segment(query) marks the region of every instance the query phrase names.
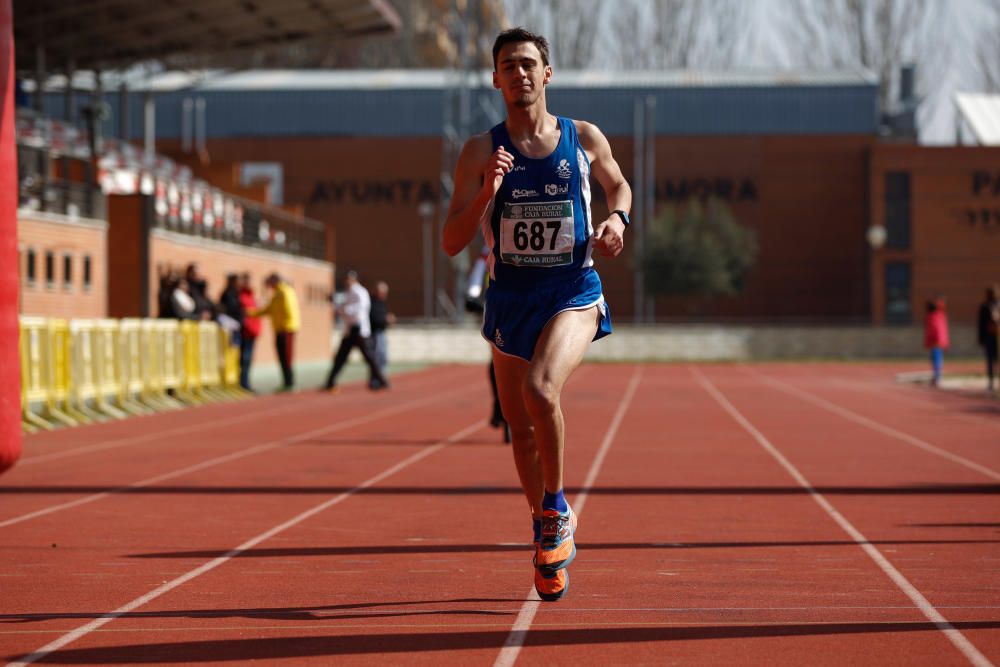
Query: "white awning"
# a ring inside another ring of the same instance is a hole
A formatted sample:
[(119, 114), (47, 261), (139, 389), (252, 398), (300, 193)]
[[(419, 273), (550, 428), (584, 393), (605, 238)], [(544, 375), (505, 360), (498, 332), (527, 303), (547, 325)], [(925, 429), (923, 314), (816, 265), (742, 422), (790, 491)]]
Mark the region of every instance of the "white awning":
[(1000, 146), (1000, 94), (990, 94), (956, 93), (955, 99), (962, 121), (968, 125), (979, 145), (988, 146)]

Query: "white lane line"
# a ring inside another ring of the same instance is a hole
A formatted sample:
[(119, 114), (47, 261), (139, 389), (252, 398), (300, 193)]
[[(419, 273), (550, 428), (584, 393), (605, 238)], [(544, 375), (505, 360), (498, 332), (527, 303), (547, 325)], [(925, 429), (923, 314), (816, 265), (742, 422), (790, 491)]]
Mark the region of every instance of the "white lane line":
[(0, 521), (0, 528), (16, 524), (63, 510), (94, 502), (107, 497), (134, 489), (142, 488), (218, 465), (314, 437), (321, 434), (331, 433), (372, 421), (400, 412), (418, 408), (429, 403), (440, 401), (458, 393), (467, 392), (466, 388), (409, 402), (349, 420), (339, 422), (293, 436), (283, 438), (214, 458), (177, 470), (159, 475), (137, 482), (44, 508), (39, 510)]
[(992, 667), (992, 663), (925, 598), (870, 542), (864, 535), (837, 510), (833, 506), (767, 438), (756, 429), (708, 379), (699, 369), (692, 367), (691, 371), (699, 383), (733, 419), (749, 433), (790, 475), (837, 524), (847, 533), (914, 604), (930, 622), (934, 624), (975, 667)]
[(904, 432), (892, 428), (786, 383), (775, 379), (743, 366), (745, 372), (765, 383), (853, 422), (867, 427), (978, 472), (1000, 482), (1000, 473), (992, 469), (929, 443)]
[(474, 423), (462, 429), (445, 439), (427, 447), (352, 488), (299, 514), (291, 519), (254, 537), (224, 554), (170, 581), (118, 608), (105, 614), (49, 643), (17, 661), (8, 663), (8, 667), (21, 667), (35, 662), (94, 631), (115, 619), (136, 609), (193, 579), (222, 565), (242, 553), (325, 510), (342, 502), (358, 492), (370, 487), (470, 434), (483, 428), (481, 420), (477, 419)]
[[(129, 436), (121, 438), (46, 454), (21, 458), (17, 464), (18, 468), (104, 450), (112, 449), (201, 430), (210, 429), (246, 421), (246, 414), (241, 414), (231, 417), (212, 421), (205, 423), (188, 425), (166, 430), (159, 430), (139, 436)], [(305, 408), (314, 408), (318, 404), (322, 403), (323, 399), (307, 401), (298, 400), (253, 413), (255, 417), (268, 416)]]
[[(596, 456), (591, 465), (582, 487), (571, 503), (575, 514), (580, 515), (622, 421), (630, 405), (639, 384), (642, 373), (642, 366), (637, 366), (610, 424)], [(532, 586), (525, 600), (499, 654), (494, 663), (494, 667), (512, 667), (516, 661), (541, 602)]]
[[(17, 466), (22, 467), (82, 455), (89, 453), (122, 447), (158, 439), (171, 437), (204, 429), (212, 429), (240, 422), (246, 422), (246, 414), (199, 424), (193, 424), (172, 429), (154, 431), (143, 435), (126, 437), (41, 455), (24, 458), (19, 461)], [(299, 407), (303, 407), (301, 403), (279, 406), (255, 413), (255, 416), (261, 416), (279, 414)]]

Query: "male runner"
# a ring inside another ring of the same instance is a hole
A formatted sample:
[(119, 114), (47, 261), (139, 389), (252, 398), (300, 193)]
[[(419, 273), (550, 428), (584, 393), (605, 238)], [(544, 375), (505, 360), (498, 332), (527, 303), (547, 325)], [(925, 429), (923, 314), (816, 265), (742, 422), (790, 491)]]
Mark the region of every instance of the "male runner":
[[(455, 189), (443, 235), (443, 247), (450, 256), (459, 253), (470, 242), (480, 227), (491, 250), (488, 260), (491, 284), (487, 292), (483, 335), (491, 343), (502, 409), (511, 429), (516, 468), (533, 516), (535, 587), (542, 600), (559, 600), (569, 588), (567, 567), (575, 556), (575, 517), (563, 495), (564, 422), (559, 399), (564, 384), (581, 361), (590, 342), (611, 333), (610, 315), (591, 256), (593, 251), (612, 258), (621, 252), (632, 194), (602, 132), (592, 124), (551, 115), (546, 107), (545, 87), (552, 78), (546, 38), (517, 27), (499, 34), (493, 48), (493, 82), (504, 98), (508, 119), (487, 133), (470, 138), (463, 147), (456, 170)], [(595, 225), (590, 216), (590, 174), (603, 186), (612, 215)]]

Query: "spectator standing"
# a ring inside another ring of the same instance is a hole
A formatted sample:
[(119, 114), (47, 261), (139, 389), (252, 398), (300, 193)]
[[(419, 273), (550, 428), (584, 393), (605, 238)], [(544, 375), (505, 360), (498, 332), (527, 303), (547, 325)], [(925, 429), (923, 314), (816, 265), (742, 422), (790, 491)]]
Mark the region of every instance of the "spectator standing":
[(924, 341), (925, 348), (929, 350), (932, 369), (931, 385), (935, 387), (939, 386), (942, 374), (944, 353), (950, 345), (948, 325), (944, 299), (940, 296), (927, 302), (925, 322)]
[(372, 380), (369, 386), (373, 389), (385, 389), (389, 387), (389, 383), (376, 363), (371, 344), (371, 323), (370, 316), (371, 302), (369, 292), (359, 283), (357, 272), (349, 271), (344, 278), (345, 291), (344, 302), (335, 309), (335, 313), (341, 317), (344, 323), (344, 333), (334, 359), (325, 387), (326, 391), (336, 391), (336, 379), (345, 364), (352, 349), (357, 346), (369, 368)]
[(229, 346), (238, 351), (241, 345), (241, 337), (242, 323), (245, 316), (245, 312), (239, 300), (238, 277), (234, 272), (226, 275), (226, 282), (224, 290), (220, 295), (216, 310), (215, 321), (228, 333)]
[(185, 279), (179, 279), (174, 282), (174, 286), (171, 292), (170, 303), (173, 315), (176, 319), (187, 320), (198, 319), (197, 308), (196, 303), (190, 293), (188, 284)]
[(159, 288), (157, 297), (158, 307), (158, 318), (165, 319), (172, 319), (176, 318), (172, 301), (173, 292), (177, 285), (178, 281), (178, 276), (170, 269), (161, 267), (159, 271)]
[(208, 297), (208, 286), (207, 281), (201, 273), (196, 263), (192, 263), (187, 266), (185, 273), (185, 280), (187, 284), (189, 293), (195, 303), (195, 319), (203, 319), (208, 320), (212, 319), (213, 311), (213, 306), (212, 302)]
[(261, 320), (248, 314), (258, 309), (252, 286), (249, 273), (244, 273), (241, 277), (239, 283), (239, 301), (245, 315), (242, 321), (242, 327), (240, 333), (240, 386), (250, 392), (249, 375), (255, 343), (261, 331)]
[[(376, 283), (374, 296), (371, 300), (370, 318), (371, 332), (373, 344), (373, 354), (376, 364), (383, 376), (387, 378), (387, 341), (386, 332), (387, 328), (395, 323), (395, 316), (387, 309), (387, 299), (389, 291), (389, 286), (384, 280)], [(369, 377), (369, 388), (374, 389), (382, 388), (370, 372)]]
[[(239, 292), (239, 277), (235, 274), (228, 274), (226, 277), (226, 284), (224, 289), (219, 298), (219, 312), (227, 316), (239, 324), (238, 333), (241, 328), (245, 317), (245, 311), (240, 301)], [(238, 344), (238, 337), (233, 343)]]
[(294, 354), (294, 338), (300, 327), (300, 316), (298, 300), (293, 288), (276, 273), (272, 273), (266, 280), (265, 284), (272, 292), (270, 300), (266, 306), (252, 310), (248, 314), (254, 317), (267, 315), (270, 319), (275, 336), (276, 351), (281, 368), (283, 379), (282, 391), (291, 391), (294, 386), (294, 377), (292, 361)]
[(978, 310), (978, 342), (983, 349), (986, 362), (986, 370), (988, 391), (994, 391), (996, 387), (998, 348), (998, 327), (1000, 327), (1000, 304), (997, 299), (997, 287), (990, 287), (986, 289), (985, 299)]

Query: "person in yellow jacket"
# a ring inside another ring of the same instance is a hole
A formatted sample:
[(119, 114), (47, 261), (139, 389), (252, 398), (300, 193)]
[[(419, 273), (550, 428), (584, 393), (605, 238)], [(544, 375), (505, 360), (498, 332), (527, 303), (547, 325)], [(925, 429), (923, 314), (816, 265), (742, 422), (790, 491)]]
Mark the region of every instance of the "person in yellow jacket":
[(283, 376), (283, 391), (289, 391), (293, 388), (294, 382), (292, 363), (295, 333), (300, 329), (300, 317), (298, 300), (293, 288), (276, 273), (271, 273), (264, 284), (272, 290), (271, 299), (266, 306), (252, 310), (248, 313), (251, 317), (268, 316), (274, 329), (276, 350)]

